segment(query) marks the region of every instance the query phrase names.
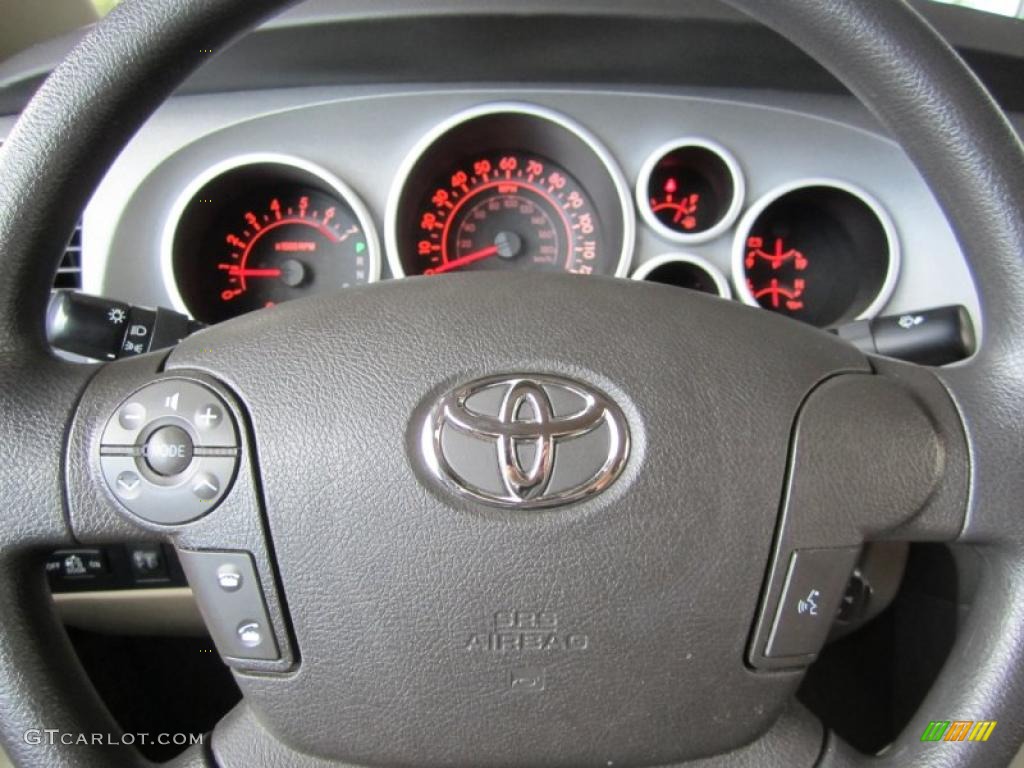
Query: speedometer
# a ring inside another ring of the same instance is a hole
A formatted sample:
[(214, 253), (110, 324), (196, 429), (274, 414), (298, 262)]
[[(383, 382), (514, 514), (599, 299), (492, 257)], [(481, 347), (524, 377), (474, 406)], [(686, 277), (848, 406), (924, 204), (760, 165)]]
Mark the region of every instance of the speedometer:
[(524, 105), (496, 105), (470, 110), (441, 125), (414, 150), (406, 162), (388, 212), (388, 256), (395, 275), (437, 275), (458, 271), (528, 269), (579, 274), (626, 275), (632, 252), (634, 232), (633, 207), (626, 184), (606, 151), (584, 129), (552, 111)]
[(600, 227), (600, 218), (588, 193), (564, 168), (550, 160), (522, 152), (500, 152), (470, 160), (439, 181), (418, 218), (421, 236), (416, 245), (417, 265), (426, 276), (456, 270), (513, 269), (525, 266), (532, 268), (586, 274), (615, 271), (617, 254), (609, 254)]

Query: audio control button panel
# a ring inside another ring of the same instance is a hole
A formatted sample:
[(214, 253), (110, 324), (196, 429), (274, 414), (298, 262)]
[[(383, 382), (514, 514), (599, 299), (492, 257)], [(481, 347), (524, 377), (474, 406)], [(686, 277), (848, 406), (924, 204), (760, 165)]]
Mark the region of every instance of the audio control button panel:
[(194, 380), (171, 378), (146, 385), (122, 402), (106, 424), (101, 440), (100, 467), (109, 489), (122, 505), (135, 515), (148, 522), (165, 525), (183, 524), (203, 516), (217, 506), (229, 491), (237, 469), (239, 450), (238, 431), (226, 403), (212, 389)]

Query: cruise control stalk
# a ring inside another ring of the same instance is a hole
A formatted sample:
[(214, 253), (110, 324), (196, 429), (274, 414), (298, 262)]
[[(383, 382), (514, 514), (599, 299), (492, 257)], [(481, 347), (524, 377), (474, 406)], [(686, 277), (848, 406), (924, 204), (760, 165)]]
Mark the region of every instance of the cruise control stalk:
[(829, 329), (833, 333), (848, 341), (865, 353), (885, 356), (923, 365), (939, 366), (965, 359), (973, 353), (976, 347), (976, 339), (970, 315), (963, 306), (953, 305), (928, 310), (881, 317), (870, 320), (860, 320)]

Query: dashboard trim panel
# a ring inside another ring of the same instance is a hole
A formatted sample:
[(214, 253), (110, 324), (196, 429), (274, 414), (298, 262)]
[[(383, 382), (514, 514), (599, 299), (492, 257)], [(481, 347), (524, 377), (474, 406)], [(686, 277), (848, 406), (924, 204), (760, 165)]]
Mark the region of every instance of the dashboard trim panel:
[[(653, 149), (678, 136), (708, 136), (728, 147), (743, 167), (749, 199), (755, 200), (796, 179), (841, 179), (869, 193), (892, 214), (901, 245), (900, 274), (882, 314), (897, 314), (956, 303), (966, 307), (981, 338), (985, 334), (973, 282), (956, 238), (927, 188), (904, 154), (852, 99), (813, 95), (710, 89), (684, 91), (651, 89), (479, 85), (456, 88), (399, 86), (316, 88), (171, 98), (129, 143), (93, 196), (83, 219), (83, 289), (92, 294), (114, 296), (142, 306), (168, 306), (168, 292), (159, 275), (160, 235), (167, 222), (169, 204), (202, 172), (247, 148), (254, 153), (287, 154), (302, 158), (347, 181), (365, 203), (380, 233), (398, 170), (411, 148), (432, 128), (471, 108), (494, 109), (497, 103), (529, 104), (568, 115), (594, 133), (632, 183)], [(631, 272), (672, 249), (638, 216)], [(733, 254), (733, 229), (713, 240), (684, 248), (730, 275)], [(634, 184), (629, 184), (630, 209), (635, 217)]]

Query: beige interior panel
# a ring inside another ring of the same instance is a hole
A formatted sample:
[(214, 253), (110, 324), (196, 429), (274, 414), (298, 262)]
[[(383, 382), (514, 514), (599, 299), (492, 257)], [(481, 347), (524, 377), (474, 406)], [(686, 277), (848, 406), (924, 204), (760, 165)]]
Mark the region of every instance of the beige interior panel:
[(189, 587), (135, 590), (118, 590), (60, 593), (54, 595), (54, 601), (59, 615), (65, 624), (78, 628), (108, 634), (166, 636), (200, 636), (207, 633)]

